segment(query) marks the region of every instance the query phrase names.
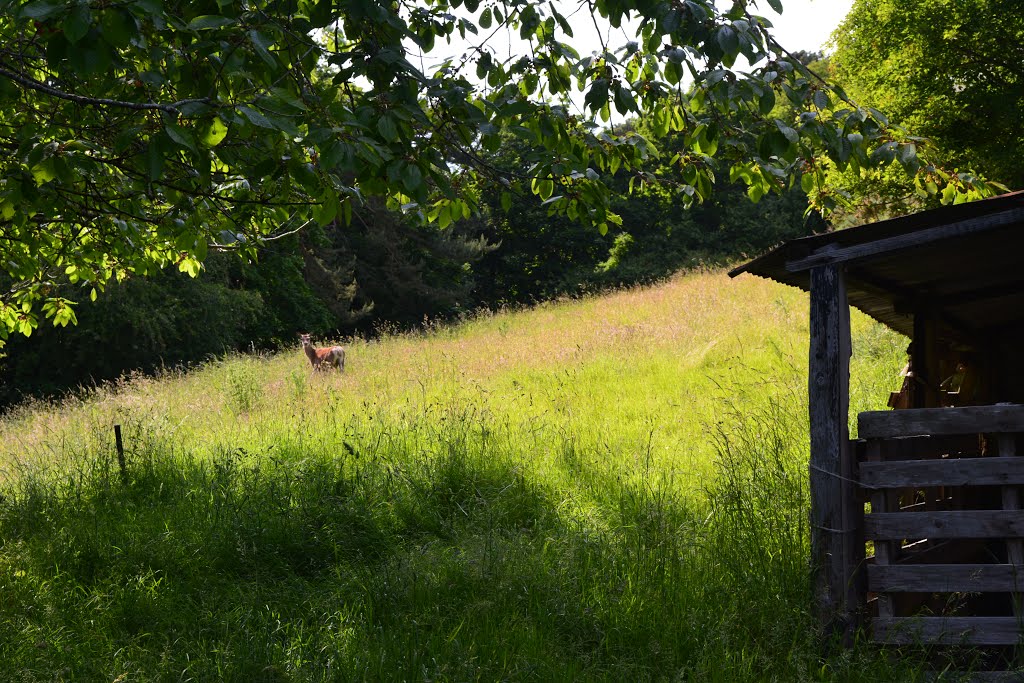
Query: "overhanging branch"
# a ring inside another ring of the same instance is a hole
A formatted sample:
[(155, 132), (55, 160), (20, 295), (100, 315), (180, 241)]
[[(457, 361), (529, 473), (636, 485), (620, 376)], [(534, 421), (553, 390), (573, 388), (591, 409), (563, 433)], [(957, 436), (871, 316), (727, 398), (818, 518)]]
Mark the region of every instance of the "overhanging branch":
[(50, 96), (85, 105), (96, 106), (117, 107), (140, 111), (158, 110), (176, 116), (180, 113), (178, 108), (184, 105), (197, 103), (210, 104), (210, 98), (187, 99), (168, 104), (145, 102), (133, 102), (104, 98), (93, 98), (63, 91), (4, 67), (0, 65), (0, 76), (4, 76), (26, 88), (34, 90)]

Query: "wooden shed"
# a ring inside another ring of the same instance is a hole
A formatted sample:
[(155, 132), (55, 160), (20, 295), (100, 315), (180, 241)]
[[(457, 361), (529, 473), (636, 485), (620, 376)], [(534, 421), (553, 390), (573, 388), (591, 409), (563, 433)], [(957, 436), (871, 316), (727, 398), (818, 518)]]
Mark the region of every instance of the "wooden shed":
[[(809, 399), (812, 554), (819, 608), (830, 627), (848, 635), (862, 624), (875, 642), (909, 644), (1024, 645), (1024, 505), (1019, 492), (1023, 485), (1024, 381), (1024, 191), (991, 199), (937, 209), (854, 228), (790, 241), (731, 272), (732, 277), (747, 272), (810, 291)], [(850, 305), (910, 338), (908, 373), (903, 389), (889, 399), (892, 410), (858, 414), (858, 440), (851, 441), (848, 434), (850, 333)]]

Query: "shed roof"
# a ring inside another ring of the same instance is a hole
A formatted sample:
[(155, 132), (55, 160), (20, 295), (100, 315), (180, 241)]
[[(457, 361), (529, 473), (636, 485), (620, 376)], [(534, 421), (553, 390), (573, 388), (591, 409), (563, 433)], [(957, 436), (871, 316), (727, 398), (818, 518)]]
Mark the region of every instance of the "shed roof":
[(948, 340), (972, 343), (992, 335), (1024, 330), (1024, 191), (959, 205), (949, 206), (853, 228), (789, 241), (729, 273), (733, 277), (746, 272), (809, 290), (811, 267), (843, 263), (846, 268), (849, 303), (889, 327), (912, 337), (914, 311), (931, 311), (940, 321), (939, 336)]

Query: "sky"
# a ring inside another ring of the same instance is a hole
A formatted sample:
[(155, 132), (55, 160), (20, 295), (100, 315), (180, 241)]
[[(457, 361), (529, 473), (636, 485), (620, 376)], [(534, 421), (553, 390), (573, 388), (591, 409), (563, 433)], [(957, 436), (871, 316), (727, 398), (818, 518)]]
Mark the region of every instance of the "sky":
[[(773, 11), (765, 0), (760, 0), (757, 12), (771, 20), (775, 27), (773, 33), (783, 47), (791, 51), (801, 50), (814, 51), (823, 49), (828, 41), (831, 34), (848, 12), (854, 0), (782, 0), (784, 12), (781, 16)], [(584, 55), (594, 50), (600, 50), (600, 42), (590, 16), (582, 11), (573, 12), (579, 0), (555, 0), (561, 11), (566, 14), (575, 34), (570, 42)], [(447, 49), (438, 48), (424, 59), (424, 67), (442, 61), (444, 55), (459, 54), (465, 46), (457, 41)], [(608, 46), (616, 49), (634, 38), (625, 27), (608, 35)], [(499, 56), (507, 56), (509, 45), (499, 32), (489, 44)], [(720, 6), (730, 4), (721, 0), (716, 3)]]
[[(771, 20), (774, 26), (774, 35), (783, 47), (791, 51), (801, 50), (812, 51), (821, 50), (829, 40), (830, 35), (846, 15), (854, 0), (782, 0), (784, 13), (780, 15), (774, 12), (765, 0), (760, 0), (757, 12)], [(586, 40), (584, 31), (577, 30), (583, 28), (593, 42), (592, 49), (600, 49), (600, 44), (596, 40), (596, 32), (588, 18), (577, 14), (571, 21), (577, 39), (574, 45)], [(617, 36), (613, 34), (611, 44), (617, 45), (632, 38), (619, 32)], [(729, 7), (731, 2), (719, 0), (715, 3), (720, 7)], [(559, 3), (570, 7), (575, 4), (572, 0), (564, 0)]]
[(774, 33), (780, 44), (790, 51), (799, 50), (813, 51), (822, 49), (829, 39), (830, 35), (850, 10), (854, 0), (782, 0), (784, 11), (782, 15), (777, 15), (769, 8), (761, 13), (772, 21), (775, 27)]
[[(780, 15), (773, 11), (766, 0), (758, 0), (755, 12), (769, 19), (773, 25), (772, 34), (783, 48), (789, 51), (829, 51), (827, 47), (831, 34), (849, 11), (855, 0), (781, 0), (784, 12)], [(482, 28), (479, 36), (468, 36), (471, 40), (461, 41), (456, 34), (450, 46), (439, 41), (431, 53), (422, 56), (411, 42), (407, 45), (411, 60), (428, 73), (447, 58), (458, 57), (470, 49), (470, 44), (484, 44), (501, 60), (517, 57), (522, 54), (523, 46), (511, 30), (496, 30), (486, 41), (481, 39), (488, 34)], [(567, 40), (582, 56), (601, 51), (601, 43), (594, 20), (586, 9), (585, 0), (552, 0), (571, 25), (574, 35)], [(631, 28), (624, 26), (616, 31), (604, 24), (605, 43), (614, 51), (635, 39), (636, 21)], [(581, 115), (588, 114), (583, 105), (583, 94), (576, 89), (569, 95), (574, 109)], [(743, 71), (747, 69), (745, 58), (740, 55), (734, 68)], [(732, 0), (715, 0), (718, 7), (729, 7)], [(472, 67), (466, 71), (470, 79), (474, 78)], [(684, 73), (684, 82), (689, 81), (689, 75)]]

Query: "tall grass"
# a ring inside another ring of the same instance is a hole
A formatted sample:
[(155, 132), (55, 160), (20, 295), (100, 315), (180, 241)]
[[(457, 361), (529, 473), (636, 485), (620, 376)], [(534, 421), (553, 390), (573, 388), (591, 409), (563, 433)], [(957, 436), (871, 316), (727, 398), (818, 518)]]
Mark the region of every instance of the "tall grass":
[[(346, 375), (312, 375), (299, 352), (264, 359), (230, 358), (186, 375), (131, 379), (56, 405), (23, 407), (1, 422), (3, 483), (0, 505), (0, 680), (240, 681), (475, 680), (904, 680), (913, 675), (913, 663), (894, 663), (868, 648), (825, 654), (810, 607), (806, 473), (806, 305), (801, 293), (756, 280), (706, 273), (603, 297), (471, 320), (460, 326), (351, 344)], [(878, 406), (895, 382), (903, 341), (856, 317), (855, 406)], [(115, 422), (125, 429), (129, 478), (120, 480), (109, 431)]]

